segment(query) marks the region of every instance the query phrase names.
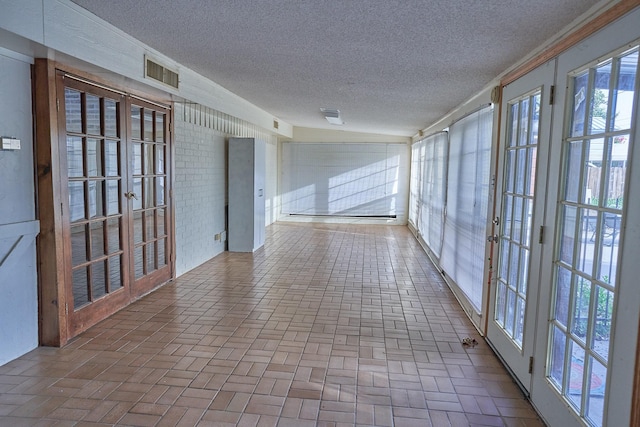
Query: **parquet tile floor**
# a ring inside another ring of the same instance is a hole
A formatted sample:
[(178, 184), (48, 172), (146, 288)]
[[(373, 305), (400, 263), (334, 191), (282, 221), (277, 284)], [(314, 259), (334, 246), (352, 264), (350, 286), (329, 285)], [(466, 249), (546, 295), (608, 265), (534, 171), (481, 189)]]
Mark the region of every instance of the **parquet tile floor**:
[[(537, 415), (491, 350), (473, 327), (449, 289), (406, 227), (369, 225), (277, 223), (268, 227), (265, 247), (253, 254), (223, 253), (127, 307), (74, 339), (66, 348), (38, 348), (0, 368), (0, 426), (300, 426), (401, 426), (544, 426)], [(475, 338), (479, 343), (475, 348), (461, 345), (465, 337)]]

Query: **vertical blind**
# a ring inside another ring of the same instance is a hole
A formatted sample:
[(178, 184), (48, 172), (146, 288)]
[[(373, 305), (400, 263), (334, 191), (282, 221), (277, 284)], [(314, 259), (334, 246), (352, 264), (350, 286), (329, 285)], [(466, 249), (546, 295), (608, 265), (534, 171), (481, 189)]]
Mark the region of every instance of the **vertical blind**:
[(447, 132), (442, 132), (431, 136), (424, 140), (424, 147), (421, 195), (422, 205), (418, 218), (418, 227), (424, 240), (435, 256), (439, 258), (441, 253), (443, 234), (444, 211), (446, 199), (447, 177), (447, 160), (448, 138)]
[(288, 142), (283, 144), (282, 161), (282, 214), (291, 215), (371, 216), (403, 217), (406, 213), (409, 180), (405, 172), (409, 164), (409, 150), (406, 144), (378, 143), (310, 143)]
[(444, 225), (444, 236), (440, 265), (450, 277), (466, 295), (477, 310), (481, 312), (485, 258), (486, 228), (490, 183), (490, 167), (493, 107), (486, 107), (458, 121), (450, 127), (449, 154), (449, 166), (447, 176), (447, 212)]

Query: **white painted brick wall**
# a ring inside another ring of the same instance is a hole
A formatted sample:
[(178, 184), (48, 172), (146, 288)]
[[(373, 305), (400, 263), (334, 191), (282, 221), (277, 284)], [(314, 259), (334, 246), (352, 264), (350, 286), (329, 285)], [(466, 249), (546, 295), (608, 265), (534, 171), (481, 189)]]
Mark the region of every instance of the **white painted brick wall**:
[(215, 234), (225, 231), (225, 196), (226, 192), (225, 147), (225, 135), (213, 129), (183, 122), (182, 106), (177, 103), (175, 114), (175, 176), (174, 199), (175, 203), (176, 275), (179, 276), (224, 251), (224, 241), (215, 241)]

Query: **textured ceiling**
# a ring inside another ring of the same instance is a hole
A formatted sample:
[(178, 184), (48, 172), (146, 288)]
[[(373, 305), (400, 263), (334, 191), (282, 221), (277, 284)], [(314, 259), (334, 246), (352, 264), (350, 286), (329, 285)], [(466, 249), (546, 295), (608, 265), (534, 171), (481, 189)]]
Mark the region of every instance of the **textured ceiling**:
[[(478, 92), (492, 80), (595, 4), (596, 0), (236, 0), (72, 0), (78, 4), (143, 42), (294, 126), (411, 136)], [(320, 112), (321, 107), (340, 108), (345, 125), (338, 127), (327, 124)]]

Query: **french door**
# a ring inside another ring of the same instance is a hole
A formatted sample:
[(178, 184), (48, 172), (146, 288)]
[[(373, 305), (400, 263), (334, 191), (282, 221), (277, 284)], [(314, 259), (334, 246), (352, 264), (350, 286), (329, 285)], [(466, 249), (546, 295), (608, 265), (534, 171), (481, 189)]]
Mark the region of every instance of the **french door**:
[(544, 197), (537, 194), (546, 187), (548, 146), (551, 118), (550, 94), (555, 75), (555, 61), (551, 61), (503, 88), (502, 99), (502, 112), (506, 119), (502, 121), (497, 184), (497, 216), (493, 222), (496, 226), (495, 247), (498, 251), (497, 266), (491, 293), (487, 338), (505, 361), (525, 390), (530, 391), (531, 375), (530, 362), (534, 349), (536, 308), (539, 289), (539, 269), (541, 256), (540, 227), (544, 222)]
[(67, 175), (62, 177), (64, 244), (65, 248), (67, 317), (69, 336), (73, 336), (126, 305), (132, 300), (171, 278), (172, 271), (169, 256), (171, 240), (168, 203), (169, 187), (168, 171), (170, 111), (166, 108), (85, 82), (59, 72), (57, 76), (59, 110), (60, 162)]

